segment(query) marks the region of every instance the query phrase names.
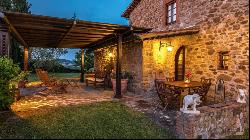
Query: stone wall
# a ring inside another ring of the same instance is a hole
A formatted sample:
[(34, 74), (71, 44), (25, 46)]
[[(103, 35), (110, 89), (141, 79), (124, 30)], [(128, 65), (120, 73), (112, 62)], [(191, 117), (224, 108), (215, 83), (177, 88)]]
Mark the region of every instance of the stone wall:
[[(128, 86), (128, 90), (132, 92), (138, 93), (142, 93), (140, 92), (141, 88), (142, 70), (142, 42), (138, 42), (134, 41), (135, 42), (129, 42), (125, 44), (123, 44), (122, 53), (122, 58), (121, 62), (122, 64), (122, 71), (125, 70), (132, 74), (134, 78), (129, 80)], [(100, 71), (104, 71), (105, 67), (109, 64), (113, 66), (114, 72), (116, 69), (116, 47), (114, 46), (105, 46), (107, 47), (96, 49), (94, 52), (94, 66), (95, 70)], [(109, 56), (110, 53), (112, 53), (112, 57)]]
[(217, 108), (213, 108), (206, 106), (200, 107), (196, 109), (202, 112), (199, 114), (186, 114), (179, 111), (177, 112), (176, 121), (176, 132), (179, 138), (186, 139), (191, 139), (200, 138), (204, 139), (219, 138), (225, 138), (226, 136), (235, 135), (239, 132), (240, 132), (240, 126), (243, 129), (249, 128), (247, 115), (246, 110), (249, 107), (245, 104), (242, 104), (234, 102), (226, 106)]
[[(147, 40), (143, 42), (142, 61), (143, 69), (142, 88), (144, 92), (149, 92), (154, 91), (153, 86), (154, 75), (153, 73), (158, 70), (167, 71), (171, 75), (173, 75), (174, 71), (173, 59), (175, 54), (175, 51), (182, 45), (186, 46), (186, 70), (192, 70), (194, 75), (192, 80), (200, 80), (201, 77), (212, 78), (212, 85), (210, 91), (212, 95), (214, 92), (214, 85), (217, 79), (222, 78), (225, 80), (226, 88), (226, 96), (234, 99), (240, 87), (249, 91), (249, 39), (248, 41), (249, 33), (249, 1), (243, 0), (234, 1), (232, 0), (215, 0), (211, 1), (203, 0), (185, 0), (179, 1), (178, 8), (179, 19), (175, 24), (168, 26), (165, 23), (164, 18), (165, 8), (164, 6), (167, 1), (157, 0), (142, 0), (140, 3), (130, 15), (130, 19), (134, 26), (153, 28), (153, 31), (165, 31), (171, 29), (180, 29), (188, 27), (199, 27), (200, 32), (189, 37), (185, 36), (181, 37), (180, 36), (168, 38), (163, 38), (156, 40)], [(165, 59), (162, 63), (158, 63), (159, 60), (154, 59), (156, 52), (155, 54), (154, 44), (159, 44), (160, 40), (163, 42), (166, 41), (171, 41), (175, 48), (173, 52), (170, 55), (167, 51), (164, 57), (158, 59)], [(228, 70), (218, 70), (218, 51), (229, 51), (229, 66)]]
[[(157, 78), (161, 78), (157, 76), (159, 72), (163, 72), (164, 75), (168, 77), (174, 77), (175, 71), (175, 55), (177, 51), (181, 46), (186, 46), (184, 47), (189, 48), (191, 46), (193, 41), (194, 41), (195, 37), (194, 35), (183, 35), (185, 36), (181, 36), (166, 38), (149, 40), (145, 40), (143, 43), (143, 50), (142, 54), (143, 58), (143, 63), (142, 85), (143, 91), (146, 92), (151, 93), (155, 91), (154, 88), (154, 79)], [(165, 42), (171, 42), (171, 46), (172, 44), (174, 46), (173, 51), (169, 52), (168, 53), (167, 48), (163, 48), (159, 49), (160, 45), (160, 41), (164, 43)]]

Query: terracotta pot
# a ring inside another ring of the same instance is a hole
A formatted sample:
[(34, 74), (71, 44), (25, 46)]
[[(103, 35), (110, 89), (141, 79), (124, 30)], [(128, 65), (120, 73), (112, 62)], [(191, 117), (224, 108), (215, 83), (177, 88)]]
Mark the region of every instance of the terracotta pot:
[(21, 96), (20, 91), (18, 89), (15, 93), (15, 99), (16, 101), (20, 100)]
[(22, 80), (18, 82), (18, 88), (25, 88), (26, 86), (27, 81), (26, 80)]
[[(124, 95), (127, 91), (128, 79), (121, 79), (121, 95)], [(112, 83), (112, 87), (114, 92), (116, 93), (116, 79), (111, 79)]]

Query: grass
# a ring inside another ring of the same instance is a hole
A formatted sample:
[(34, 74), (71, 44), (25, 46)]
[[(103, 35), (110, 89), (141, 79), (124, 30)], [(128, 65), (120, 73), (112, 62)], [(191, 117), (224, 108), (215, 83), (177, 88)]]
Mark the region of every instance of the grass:
[[(53, 76), (60, 79), (61, 78), (75, 78), (80, 77), (80, 73), (49, 73), (50, 76)], [(29, 82), (38, 81), (39, 80), (36, 74), (35, 73), (31, 73), (30, 75), (29, 73), (28, 80)]]
[(29, 138), (42, 138), (47, 139), (56, 138), (72, 139), (76, 138), (89, 139), (97, 138), (108, 139), (108, 138), (115, 139), (113, 138), (120, 139), (144, 139), (167, 138), (171, 138), (167, 131), (167, 130), (161, 128), (145, 117), (143, 113), (136, 112), (129, 108), (117, 102), (104, 102), (87, 105), (70, 106), (58, 108), (43, 114), (37, 114), (27, 118), (16, 121), (11, 121), (7, 123), (0, 125), (0, 139), (11, 138), (20, 138), (24, 139)]

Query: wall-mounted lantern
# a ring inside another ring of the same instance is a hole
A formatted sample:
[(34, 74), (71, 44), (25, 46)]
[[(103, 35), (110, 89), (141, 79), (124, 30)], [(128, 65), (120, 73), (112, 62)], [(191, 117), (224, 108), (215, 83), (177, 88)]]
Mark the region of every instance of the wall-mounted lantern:
[(110, 57), (113, 57), (113, 54), (111, 52), (107, 55)]
[(169, 43), (162, 43), (160, 40), (160, 44), (159, 51), (160, 51), (162, 47), (166, 47), (168, 52), (171, 52), (173, 50), (174, 46), (170, 44), (172, 43), (171, 42)]

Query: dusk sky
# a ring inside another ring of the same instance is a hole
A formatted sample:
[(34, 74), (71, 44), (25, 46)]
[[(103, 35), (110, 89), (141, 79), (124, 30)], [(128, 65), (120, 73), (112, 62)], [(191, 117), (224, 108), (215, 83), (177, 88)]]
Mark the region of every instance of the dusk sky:
[[(27, 0), (32, 4), (31, 9), (32, 14), (51, 16), (65, 18), (69, 18), (73, 17), (74, 13), (76, 13), (77, 18), (81, 20), (84, 20), (98, 22), (112, 23), (117, 24), (128, 25), (128, 21), (124, 18), (121, 17), (121, 15), (126, 8), (130, 4), (131, 0)], [(79, 49), (70, 49), (68, 54), (67, 54), (61, 58), (63, 58), (71, 60), (74, 59), (75, 53)]]

